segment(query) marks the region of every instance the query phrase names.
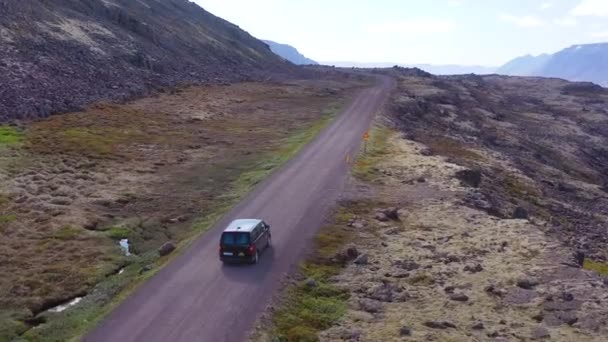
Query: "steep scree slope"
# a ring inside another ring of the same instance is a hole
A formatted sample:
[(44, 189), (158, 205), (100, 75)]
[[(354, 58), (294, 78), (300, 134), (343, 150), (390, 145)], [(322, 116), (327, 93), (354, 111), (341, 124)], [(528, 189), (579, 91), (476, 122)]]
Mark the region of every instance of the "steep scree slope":
[(0, 120), (45, 117), (53, 113), (74, 110), (85, 104), (101, 100), (119, 100), (143, 95), (150, 90), (182, 84), (262, 79), (270, 76), (293, 71), (295, 67), (279, 58), (263, 43), (234, 25), (207, 12), (195, 4), (185, 0), (0, 0)]

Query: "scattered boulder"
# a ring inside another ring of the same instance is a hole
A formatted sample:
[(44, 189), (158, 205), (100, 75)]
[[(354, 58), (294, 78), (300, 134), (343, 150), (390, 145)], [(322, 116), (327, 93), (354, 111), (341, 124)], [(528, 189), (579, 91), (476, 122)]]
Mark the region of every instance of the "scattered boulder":
[(367, 265), (369, 260), (369, 258), (367, 254), (360, 254), (354, 261), (354, 263), (358, 265)]
[(389, 221), (389, 219), (387, 215), (381, 212), (377, 212), (374, 218), (379, 221), (381, 222), (385, 222)]
[(305, 283), (306, 287), (311, 288), (317, 287), (318, 284), (317, 283), (315, 279), (310, 278), (305, 281)]
[(515, 219), (528, 219), (529, 215), (528, 211), (522, 207), (518, 206), (514, 211), (512, 217)]
[(571, 311), (563, 311), (561, 312), (551, 312), (544, 316), (542, 322), (548, 326), (558, 326), (564, 324), (570, 325), (574, 325), (578, 320), (578, 319), (575, 313)]
[(411, 336), (411, 329), (405, 326), (401, 327), (399, 333), (400, 331), (400, 336)]
[(435, 321), (427, 321), (422, 324), (425, 326), (434, 329), (439, 329), (456, 328), (456, 326), (452, 323), (444, 321), (443, 322)]
[(485, 329), (485, 327), (483, 323), (482, 322), (478, 322), (474, 324), (471, 327), (472, 330), (481, 330)]
[(151, 270), (152, 268), (152, 266), (150, 265), (146, 265), (144, 266), (140, 269), (139, 274), (142, 274)]
[(399, 217), (398, 208), (392, 207), (391, 208), (381, 209), (376, 209), (376, 213), (375, 218), (381, 222), (385, 222), (389, 220), (393, 220), (395, 221), (399, 220)]
[(469, 297), (464, 294), (460, 293), (455, 293), (457, 294), (452, 294), (449, 296), (450, 300), (456, 301), (465, 302), (469, 300)]
[(342, 328), (339, 334), (340, 338), (345, 341), (349, 341), (358, 340), (361, 334), (361, 331), (357, 329), (350, 329)]
[(477, 170), (470, 170), (466, 169), (468, 170), (463, 170), (456, 172), (456, 178), (458, 178), (463, 186), (478, 188), (481, 182), (482, 174), (481, 170), (475, 169)]
[(412, 271), (420, 268), (420, 266), (419, 264), (415, 262), (410, 260), (405, 260), (407, 261), (400, 261), (394, 264), (396, 265), (403, 269), (407, 271)]
[(175, 245), (171, 242), (169, 241), (170, 242), (165, 242), (158, 250), (160, 256), (162, 257), (167, 255), (171, 253), (176, 249)]
[(390, 282), (386, 281), (381, 284), (374, 285), (369, 289), (367, 291), (367, 297), (382, 302), (402, 302), (406, 301), (407, 297), (407, 293), (404, 292), (402, 288)]
[(575, 187), (571, 185), (566, 183), (560, 182), (558, 185), (558, 190), (564, 192), (571, 193), (576, 191), (576, 189)]
[(576, 300), (571, 300), (573, 301), (546, 301), (543, 305), (544, 310), (547, 311), (569, 311), (578, 310), (580, 307), (582, 303), (580, 301)]
[(579, 250), (578, 250), (576, 251), (575, 251), (574, 255), (573, 255), (575, 263), (578, 267), (582, 267), (584, 263), (586, 257), (584, 252)]
[(477, 273), (483, 271), (483, 267), (481, 264), (477, 264), (473, 266), (467, 265), (464, 267), (464, 271), (466, 272), (473, 273)]
[(531, 339), (536, 340), (548, 339), (551, 337), (549, 332), (546, 328), (542, 326), (537, 326), (539, 327), (534, 328), (531, 333)]
[(517, 286), (523, 289), (530, 290), (537, 286), (539, 283), (535, 279), (525, 278), (517, 281)]
[(356, 259), (359, 255), (359, 253), (356, 247), (351, 245), (347, 247), (336, 253), (336, 254), (333, 258), (334, 261), (343, 264)]
[(382, 312), (383, 308), (382, 304), (378, 301), (370, 299), (362, 299), (360, 300), (359, 301), (359, 306), (363, 311), (371, 313), (377, 313)]
[(502, 297), (508, 293), (505, 289), (502, 289), (498, 288), (494, 285), (487, 285), (484, 290), (489, 294), (499, 297)]

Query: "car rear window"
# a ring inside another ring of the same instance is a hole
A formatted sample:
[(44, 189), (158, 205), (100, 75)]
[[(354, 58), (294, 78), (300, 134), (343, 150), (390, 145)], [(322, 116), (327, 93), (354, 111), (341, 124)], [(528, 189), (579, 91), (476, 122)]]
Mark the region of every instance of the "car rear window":
[(248, 245), (250, 241), (249, 240), (249, 233), (239, 232), (225, 232), (222, 236), (222, 244), (225, 245)]

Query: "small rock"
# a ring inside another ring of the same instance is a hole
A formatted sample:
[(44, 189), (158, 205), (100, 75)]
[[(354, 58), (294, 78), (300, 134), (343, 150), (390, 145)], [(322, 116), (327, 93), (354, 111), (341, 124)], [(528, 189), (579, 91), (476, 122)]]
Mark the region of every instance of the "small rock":
[(388, 244), (386, 242), (382, 242), (381, 245), (381, 246), (386, 247), (388, 247)]
[(514, 211), (512, 217), (515, 219), (528, 219), (529, 215), (527, 210), (522, 207), (517, 207)]
[(420, 265), (417, 263), (413, 261), (404, 261), (399, 264), (401, 268), (407, 271), (410, 271), (415, 270), (420, 268)]
[(362, 299), (359, 301), (359, 305), (362, 310), (366, 312), (373, 313), (377, 313), (381, 312), (383, 308), (381, 303), (377, 301), (369, 299)]
[(574, 295), (571, 293), (563, 291), (561, 295), (562, 300), (566, 301), (570, 301), (574, 300)]
[(318, 284), (317, 284), (316, 280), (315, 280), (311, 278), (310, 278), (306, 280), (305, 284), (308, 288), (312, 288), (317, 287)]
[(422, 324), (425, 326), (434, 329), (440, 329), (455, 328), (457, 327), (453, 324), (449, 322), (428, 321), (427, 321)]
[(165, 256), (169, 254), (174, 251), (176, 247), (175, 246), (172, 242), (165, 242), (158, 250), (160, 257)]
[(369, 259), (367, 254), (362, 254), (355, 259), (354, 263), (360, 265), (367, 265), (369, 260), (367, 259)]
[(146, 265), (140, 269), (139, 274), (142, 274), (151, 270), (152, 268), (152, 266), (150, 265)]
[(347, 341), (358, 340), (360, 335), (361, 335), (361, 331), (357, 329), (352, 329), (342, 328), (342, 329), (339, 334), (340, 338), (343, 340)]
[(375, 214), (375, 219), (381, 222), (385, 222), (389, 221), (389, 218), (386, 216), (387, 215), (381, 212), (379, 212)]
[(539, 282), (533, 279), (525, 278), (526, 279), (521, 279), (517, 281), (517, 286), (523, 289), (530, 290), (537, 286)]
[(477, 273), (483, 271), (483, 267), (481, 264), (477, 264), (473, 266), (468, 265), (464, 267), (464, 271), (471, 273)]
[(411, 329), (405, 326), (400, 328), (400, 336), (411, 336)]
[(571, 311), (566, 311), (562, 312), (550, 312), (544, 317), (542, 322), (549, 326), (558, 326), (563, 324), (572, 325), (577, 324), (578, 319), (575, 313)]
[(539, 326), (535, 328), (534, 328), (531, 333), (531, 337), (533, 340), (537, 340), (546, 339), (550, 338), (550, 334), (548, 330), (545, 327)]
[(493, 338), (500, 336), (498, 335), (500, 334), (496, 331), (494, 331), (490, 333), (487, 333), (487, 336)]
[(480, 170), (461, 170), (456, 173), (456, 178), (460, 179), (462, 184), (465, 186), (477, 188), (480, 184), (481, 182), (482, 174)]
[(426, 182), (426, 178), (424, 177), (419, 177), (417, 180), (418, 183), (424, 183)]
[(444, 290), (446, 293), (451, 294), (454, 292), (455, 288), (454, 286), (448, 286), (444, 288)]
[(349, 258), (356, 258), (359, 254), (359, 253), (356, 247), (354, 246), (350, 246), (346, 249), (346, 253)]
[(573, 186), (572, 185), (560, 182), (558, 185), (558, 190), (564, 192), (569, 192), (567, 193), (575, 192), (576, 188)]
[(358, 221), (356, 222), (355, 222), (350, 226), (356, 229), (363, 229), (365, 226), (362, 222)]
[(582, 267), (584, 263), (585, 259), (585, 254), (583, 251), (577, 250), (574, 254), (574, 259), (577, 266)]
[(469, 298), (465, 294), (459, 293), (455, 294), (453, 294), (449, 296), (450, 300), (463, 302), (468, 301)]
[(389, 229), (384, 233), (387, 235), (395, 235), (399, 234), (402, 230), (400, 228), (396, 227), (393, 227)]
[(430, 149), (426, 148), (428, 149), (422, 149), (420, 152), (421, 155), (426, 156), (432, 156), (433, 154), (433, 153)]
[(470, 327), (472, 328), (470, 329), (477, 330), (483, 330), (485, 327), (483, 323), (482, 322), (478, 322), (476, 323)]

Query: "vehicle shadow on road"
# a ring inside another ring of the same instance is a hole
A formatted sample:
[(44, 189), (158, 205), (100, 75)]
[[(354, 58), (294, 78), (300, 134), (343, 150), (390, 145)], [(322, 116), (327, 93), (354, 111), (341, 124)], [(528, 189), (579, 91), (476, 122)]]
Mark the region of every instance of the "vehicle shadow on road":
[(258, 281), (264, 278), (271, 273), (273, 265), (275, 261), (275, 249), (271, 246), (262, 253), (257, 264), (224, 264), (221, 268), (223, 276), (230, 280), (238, 282), (249, 283)]

